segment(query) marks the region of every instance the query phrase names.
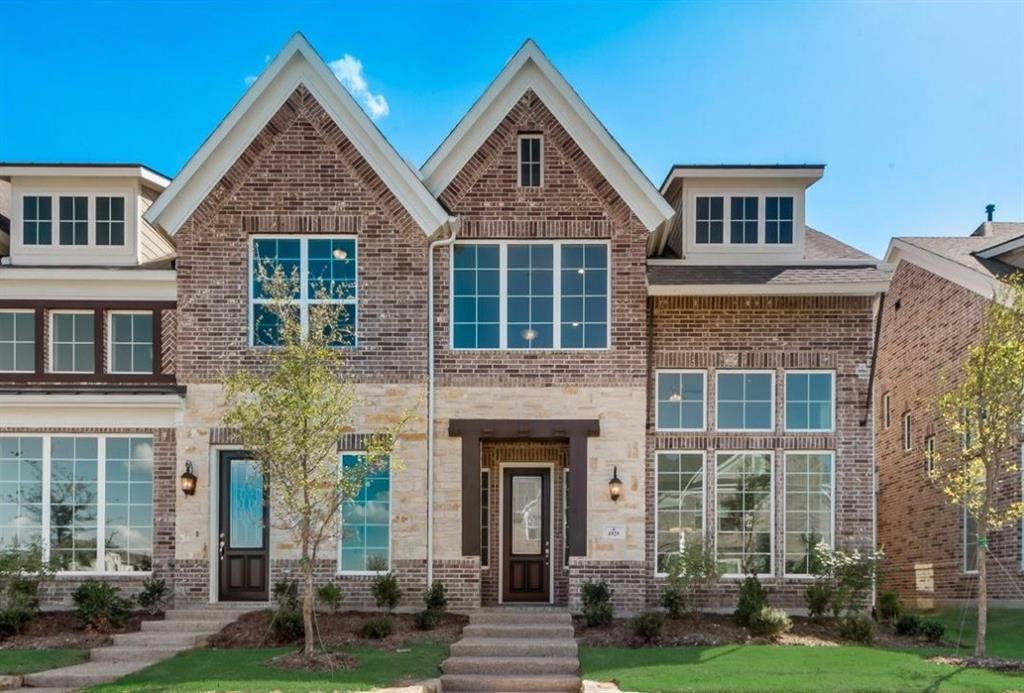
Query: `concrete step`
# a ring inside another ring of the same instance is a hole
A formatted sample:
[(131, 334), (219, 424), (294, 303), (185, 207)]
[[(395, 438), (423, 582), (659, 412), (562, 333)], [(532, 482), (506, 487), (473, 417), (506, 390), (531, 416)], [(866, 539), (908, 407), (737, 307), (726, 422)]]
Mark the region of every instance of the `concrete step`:
[(452, 657), (443, 662), (441, 668), (444, 674), (488, 674), (492, 675), (509, 674), (553, 674), (576, 675), (579, 671), (579, 660), (575, 657)]
[[(191, 608), (175, 609), (165, 613), (165, 621), (232, 621), (245, 614), (258, 609), (217, 608), (212, 606), (205, 608)], [(268, 608), (265, 604), (262, 608)]]
[(99, 662), (146, 661), (155, 662), (172, 657), (186, 648), (176, 646), (172, 647), (156, 646), (115, 646), (95, 648), (90, 651), (90, 661)]
[(574, 639), (574, 629), (572, 624), (560, 624), (539, 623), (535, 624), (473, 624), (463, 627), (463, 637), (522, 638), (540, 638), (544, 639), (563, 638)]
[(113, 636), (113, 644), (120, 646), (147, 646), (168, 648), (172, 647), (187, 648), (198, 646), (206, 641), (209, 635), (190, 632), (140, 632), (117, 634)]
[(564, 624), (572, 625), (572, 616), (566, 611), (524, 610), (492, 611), (478, 611), (470, 614), (470, 625), (518, 625), (541, 624), (555, 625)]
[(542, 691), (554, 691), (575, 692), (579, 691), (581, 684), (581, 680), (578, 676), (570, 675), (505, 675), (499, 676), (456, 674), (446, 674), (441, 677), (441, 691), (525, 691), (533, 692)]
[(478, 638), (463, 638), (451, 646), (450, 651), (451, 657), (541, 657), (545, 656), (556, 657), (578, 657), (577, 643), (571, 638), (548, 639), (536, 638), (532, 639), (512, 638)]
[(190, 632), (210, 634), (217, 632), (234, 619), (222, 620), (211, 620), (175, 620), (153, 621), (143, 621), (141, 625), (141, 632), (147, 633), (168, 632), (178, 633), (183, 632)]
[(67, 688), (78, 689), (111, 681), (149, 666), (153, 662), (88, 662), (80, 664), (26, 675), (24, 679), (25, 685), (34, 688)]

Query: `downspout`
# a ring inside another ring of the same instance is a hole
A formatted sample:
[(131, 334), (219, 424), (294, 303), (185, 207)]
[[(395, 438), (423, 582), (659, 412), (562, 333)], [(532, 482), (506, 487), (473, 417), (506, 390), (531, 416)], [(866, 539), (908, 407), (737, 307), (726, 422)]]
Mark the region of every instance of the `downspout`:
[(446, 247), (452, 245), (456, 239), (461, 222), (458, 217), (449, 217), (448, 225), (449, 233), (448, 237), (429, 242), (428, 251), (428, 332), (427, 427), (427, 508), (426, 515), (427, 537), (427, 559), (426, 584), (428, 589), (433, 583), (433, 515), (434, 493), (434, 434), (435, 422), (434, 345), (435, 327), (434, 294), (434, 269), (433, 252), (436, 247)]

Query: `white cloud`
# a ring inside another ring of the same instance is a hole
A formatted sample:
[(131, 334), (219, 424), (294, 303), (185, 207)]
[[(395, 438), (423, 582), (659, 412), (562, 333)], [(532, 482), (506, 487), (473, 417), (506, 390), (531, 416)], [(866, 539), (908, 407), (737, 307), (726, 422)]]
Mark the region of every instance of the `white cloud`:
[(387, 116), (389, 112), (389, 108), (386, 98), (381, 94), (375, 94), (370, 91), (363, 73), (363, 66), (360, 60), (346, 53), (342, 58), (329, 62), (328, 64), (333, 73), (342, 84), (363, 107), (369, 116), (375, 120)]

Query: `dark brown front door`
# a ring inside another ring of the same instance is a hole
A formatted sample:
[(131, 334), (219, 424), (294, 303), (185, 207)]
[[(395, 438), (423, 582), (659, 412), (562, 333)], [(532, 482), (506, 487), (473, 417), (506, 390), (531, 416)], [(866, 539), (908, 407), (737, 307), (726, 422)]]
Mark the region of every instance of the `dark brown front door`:
[(508, 468), (504, 470), (502, 527), (503, 535), (503, 602), (548, 602), (550, 595), (550, 521), (551, 480), (549, 468)]
[(227, 451), (220, 454), (219, 571), (219, 601), (264, 601), (268, 599), (269, 531), (267, 493), (260, 464), (242, 452)]

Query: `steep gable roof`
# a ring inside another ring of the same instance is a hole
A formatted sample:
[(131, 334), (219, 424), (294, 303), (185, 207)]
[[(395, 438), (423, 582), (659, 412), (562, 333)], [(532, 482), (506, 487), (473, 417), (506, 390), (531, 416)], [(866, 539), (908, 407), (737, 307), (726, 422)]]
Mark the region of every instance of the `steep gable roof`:
[(405, 162), (335, 77), (326, 64), (301, 33), (296, 32), (145, 214), (145, 219), (174, 235), (245, 149), (300, 84), (311, 93), (408, 212), (425, 234), (430, 235), (449, 220), (449, 216), (420, 180), (416, 171)]
[(428, 188), (436, 197), (440, 195), (504, 118), (516, 102), (530, 89), (536, 94), (649, 231), (653, 231), (673, 216), (674, 211), (533, 41), (528, 39), (509, 61), (481, 96), (421, 168), (422, 177)]

